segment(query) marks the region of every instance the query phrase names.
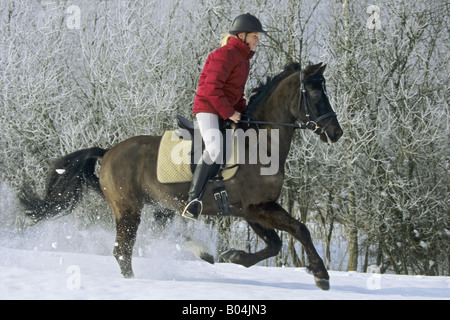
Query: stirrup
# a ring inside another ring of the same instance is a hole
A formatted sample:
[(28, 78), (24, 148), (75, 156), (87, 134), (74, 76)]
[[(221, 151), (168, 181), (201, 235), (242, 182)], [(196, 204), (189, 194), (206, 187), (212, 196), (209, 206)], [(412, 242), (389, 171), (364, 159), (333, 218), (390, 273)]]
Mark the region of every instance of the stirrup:
[[(203, 210), (203, 206), (202, 201), (197, 198), (189, 202), (184, 209), (182, 215), (182, 217), (192, 220), (196, 221), (201, 214)], [(200, 205), (200, 209), (198, 215), (195, 216), (195, 215), (188, 211), (188, 209), (191, 205), (192, 204), (196, 202), (198, 202)]]

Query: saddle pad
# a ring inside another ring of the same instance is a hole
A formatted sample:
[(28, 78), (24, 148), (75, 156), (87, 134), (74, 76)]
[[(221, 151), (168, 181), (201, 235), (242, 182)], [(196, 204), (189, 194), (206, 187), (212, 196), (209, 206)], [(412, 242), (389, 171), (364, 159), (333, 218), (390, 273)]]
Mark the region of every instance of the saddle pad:
[[(191, 157), (190, 155), (192, 142), (191, 140), (184, 140), (175, 135), (174, 131), (166, 131), (162, 137), (159, 148), (157, 164), (157, 178), (160, 183), (183, 183), (192, 181), (193, 176), (190, 165)], [(224, 180), (229, 180), (235, 175), (239, 167), (237, 166), (228, 170), (224, 170), (222, 173)], [(227, 162), (227, 166), (237, 163), (238, 156), (237, 147), (237, 143), (235, 143), (233, 155)]]

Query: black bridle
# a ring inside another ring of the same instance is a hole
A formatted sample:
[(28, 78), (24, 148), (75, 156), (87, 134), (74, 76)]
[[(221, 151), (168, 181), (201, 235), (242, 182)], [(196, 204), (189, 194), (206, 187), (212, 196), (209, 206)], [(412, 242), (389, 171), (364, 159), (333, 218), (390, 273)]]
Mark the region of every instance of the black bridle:
[[(316, 133), (323, 134), (333, 119), (331, 119), (322, 127), (318, 125), (320, 121), (330, 117), (336, 116), (336, 113), (333, 111), (327, 113), (321, 116), (317, 117), (310, 106), (309, 99), (307, 98), (304, 78), (304, 74), (303, 70), (300, 70), (300, 93), (296, 116), (293, 124), (291, 123), (276, 122), (264, 121), (255, 120), (252, 116), (243, 114), (242, 116), (248, 118), (244, 120), (240, 120), (240, 123), (251, 125), (250, 124), (262, 125), (266, 124), (271, 125), (292, 127), (295, 129), (309, 129)], [(301, 106), (303, 99), (305, 102), (305, 111), (308, 122), (299, 124), (300, 120), (300, 112)], [(327, 93), (325, 85), (325, 80), (323, 78), (317, 81), (321, 81), (324, 94), (327, 96)], [(314, 116), (314, 119), (311, 118)]]

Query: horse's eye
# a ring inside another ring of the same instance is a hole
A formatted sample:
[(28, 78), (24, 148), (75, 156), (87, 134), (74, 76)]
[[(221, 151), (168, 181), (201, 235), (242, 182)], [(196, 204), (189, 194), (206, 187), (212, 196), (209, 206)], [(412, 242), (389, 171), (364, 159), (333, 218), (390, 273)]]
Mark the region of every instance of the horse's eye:
[(315, 90), (311, 92), (311, 94), (312, 98), (317, 100), (318, 99), (319, 99), (321, 95), (321, 91)]

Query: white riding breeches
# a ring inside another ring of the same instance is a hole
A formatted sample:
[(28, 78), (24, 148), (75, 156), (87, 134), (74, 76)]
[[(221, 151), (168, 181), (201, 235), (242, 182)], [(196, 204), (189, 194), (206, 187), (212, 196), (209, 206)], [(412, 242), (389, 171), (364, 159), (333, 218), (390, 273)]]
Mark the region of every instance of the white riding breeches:
[(222, 135), (219, 128), (219, 122), (218, 115), (210, 113), (197, 113), (196, 117), (198, 124), (199, 129), (205, 145), (205, 149), (206, 149), (212, 162), (221, 163), (222, 157), (218, 158), (222, 151)]

